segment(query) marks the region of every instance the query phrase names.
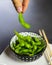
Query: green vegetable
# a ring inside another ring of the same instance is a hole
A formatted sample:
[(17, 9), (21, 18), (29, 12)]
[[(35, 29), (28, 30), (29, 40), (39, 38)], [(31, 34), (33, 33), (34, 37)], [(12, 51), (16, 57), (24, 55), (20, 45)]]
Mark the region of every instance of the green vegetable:
[(34, 37), (36, 36), (32, 37), (28, 35), (29, 36), (24, 36), (20, 34), (16, 31), (15, 30), (15, 35), (18, 37), (16, 41), (14, 42), (16, 43), (12, 42), (12, 46), (11, 47), (13, 51), (16, 51), (14, 52), (21, 55), (25, 55), (32, 56), (40, 52), (45, 48), (46, 44), (44, 40), (42, 39), (44, 38)]
[(24, 41), (19, 39), (19, 42), (21, 47), (25, 46), (25, 42)]
[(19, 13), (19, 14), (18, 18), (19, 16), (19, 21), (22, 26), (28, 29), (30, 28), (30, 25), (27, 23), (25, 21), (23, 17), (22, 13)]
[(31, 36), (26, 36), (25, 39), (28, 43), (29, 42), (32, 40)]
[(12, 42), (11, 48), (13, 49), (11, 50), (15, 50), (14, 44), (16, 43)]
[(20, 47), (19, 43), (18, 45), (16, 45), (15, 49)]
[(41, 50), (42, 52), (42, 49), (46, 46), (42, 46), (41, 48), (40, 46), (36, 52), (36, 54), (40, 52)]
[(40, 40), (39, 42), (36, 42), (36, 45), (41, 45), (41, 44)]
[(24, 53), (28, 53), (28, 49), (22, 49), (21, 52)]
[(34, 46), (34, 51), (38, 50), (37, 49), (37, 46), (35, 44)]
[(20, 51), (21, 47), (17, 47), (19, 48), (15, 49), (15, 52), (19, 54), (20, 54)]
[(15, 30), (14, 32), (17, 37), (21, 39), (24, 39), (24, 36), (20, 34)]
[(26, 42), (25, 43), (25, 47), (28, 48), (32, 48), (32, 46)]

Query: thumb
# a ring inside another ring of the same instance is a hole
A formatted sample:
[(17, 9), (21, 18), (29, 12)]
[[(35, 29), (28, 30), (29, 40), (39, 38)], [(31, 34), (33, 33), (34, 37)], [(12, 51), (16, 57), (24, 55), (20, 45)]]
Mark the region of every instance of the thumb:
[(19, 0), (12, 0), (13, 4), (14, 4), (15, 8), (16, 9), (18, 13), (22, 12), (22, 2)]

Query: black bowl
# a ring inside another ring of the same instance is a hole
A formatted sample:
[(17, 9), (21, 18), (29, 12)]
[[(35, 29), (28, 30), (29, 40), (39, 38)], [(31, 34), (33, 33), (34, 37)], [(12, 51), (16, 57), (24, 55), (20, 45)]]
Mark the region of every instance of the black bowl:
[[(22, 55), (15, 53), (15, 51), (13, 51), (13, 49), (11, 47), (12, 42), (16, 42), (15, 41), (17, 37), (15, 35), (11, 40), (10, 44), (10, 48), (13, 52), (17, 58), (23, 61), (28, 62), (34, 61), (41, 57), (43, 54), (47, 46), (45, 43), (45, 46), (42, 50), (42, 51), (35, 55), (34, 56)], [(27, 32), (21, 32), (23, 33), (19, 33), (23, 35), (28, 35), (32, 36), (36, 35), (36, 36), (40, 37), (42, 36), (35, 34), (37, 33)]]

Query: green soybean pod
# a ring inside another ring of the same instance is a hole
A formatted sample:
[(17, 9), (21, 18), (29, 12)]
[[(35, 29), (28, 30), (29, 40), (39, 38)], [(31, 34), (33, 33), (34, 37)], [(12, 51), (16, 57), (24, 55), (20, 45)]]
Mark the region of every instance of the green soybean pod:
[(25, 47), (28, 48), (32, 48), (32, 47), (29, 43), (25, 42)]
[(28, 41), (26, 42), (30, 42), (32, 40), (31, 36), (26, 36), (26, 38), (24, 38)]
[(15, 30), (14, 31), (15, 34), (19, 39), (24, 40), (25, 40), (25, 36), (24, 36), (20, 34)]
[(29, 54), (29, 56), (33, 56), (35, 54)]
[(17, 49), (16, 48), (15, 53), (19, 53), (19, 50)]
[(21, 47), (25, 46), (25, 42), (23, 40), (19, 40), (19, 43)]
[(36, 44), (32, 39), (31, 44), (34, 46)]
[(14, 48), (15, 48), (16, 44), (17, 43), (12, 42), (14, 43), (12, 43)]
[(37, 50), (37, 46), (35, 45), (34, 44), (33, 51), (32, 50), (33, 54), (35, 54)]
[(20, 34), (19, 34), (15, 29), (14, 32), (17, 37), (22, 39), (24, 37)]
[(22, 54), (26, 54), (24, 55), (28, 54), (28, 49), (24, 49), (26, 48), (20, 50), (21, 55)]
[(18, 15), (19, 19), (19, 21), (22, 26), (28, 29), (30, 28), (30, 24), (26, 23), (22, 14), (23, 13), (19, 13), (19, 17)]
[(17, 47), (19, 48), (15, 49), (15, 52), (19, 54), (20, 54), (20, 51), (21, 47)]
[(23, 49), (22, 52), (24, 53), (28, 53), (28, 49)]
[(36, 54), (40, 52), (45, 46), (40, 47), (37, 51)]
[(38, 43), (37, 41), (35, 45), (41, 45), (41, 42), (39, 40)]
[(21, 53), (26, 55), (33, 56), (35, 54), (31, 52), (33, 51), (28, 49), (24, 49), (20, 51), (22, 52)]
[(19, 48), (20, 44), (19, 43), (16, 47), (15, 45), (15, 49), (18, 48)]
[(14, 45), (16, 43), (12, 42), (12, 44), (11, 49), (14, 50), (15, 50)]
[(37, 37), (33, 37), (34, 41), (38, 42), (39, 41), (41, 40)]
[(34, 46), (34, 51), (38, 50), (37, 49), (37, 46), (35, 44)]
[(31, 50), (29, 50), (27, 54), (27, 55), (32, 56), (34, 55), (34, 52)]

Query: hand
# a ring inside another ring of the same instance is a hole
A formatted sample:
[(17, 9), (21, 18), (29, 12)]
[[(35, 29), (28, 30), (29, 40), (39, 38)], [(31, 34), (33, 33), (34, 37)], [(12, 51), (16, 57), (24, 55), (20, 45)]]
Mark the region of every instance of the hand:
[(13, 0), (13, 3), (18, 13), (22, 12), (23, 14), (25, 12), (28, 6), (29, 2), (29, 0), (23, 0), (23, 2), (22, 2), (19, 0)]

